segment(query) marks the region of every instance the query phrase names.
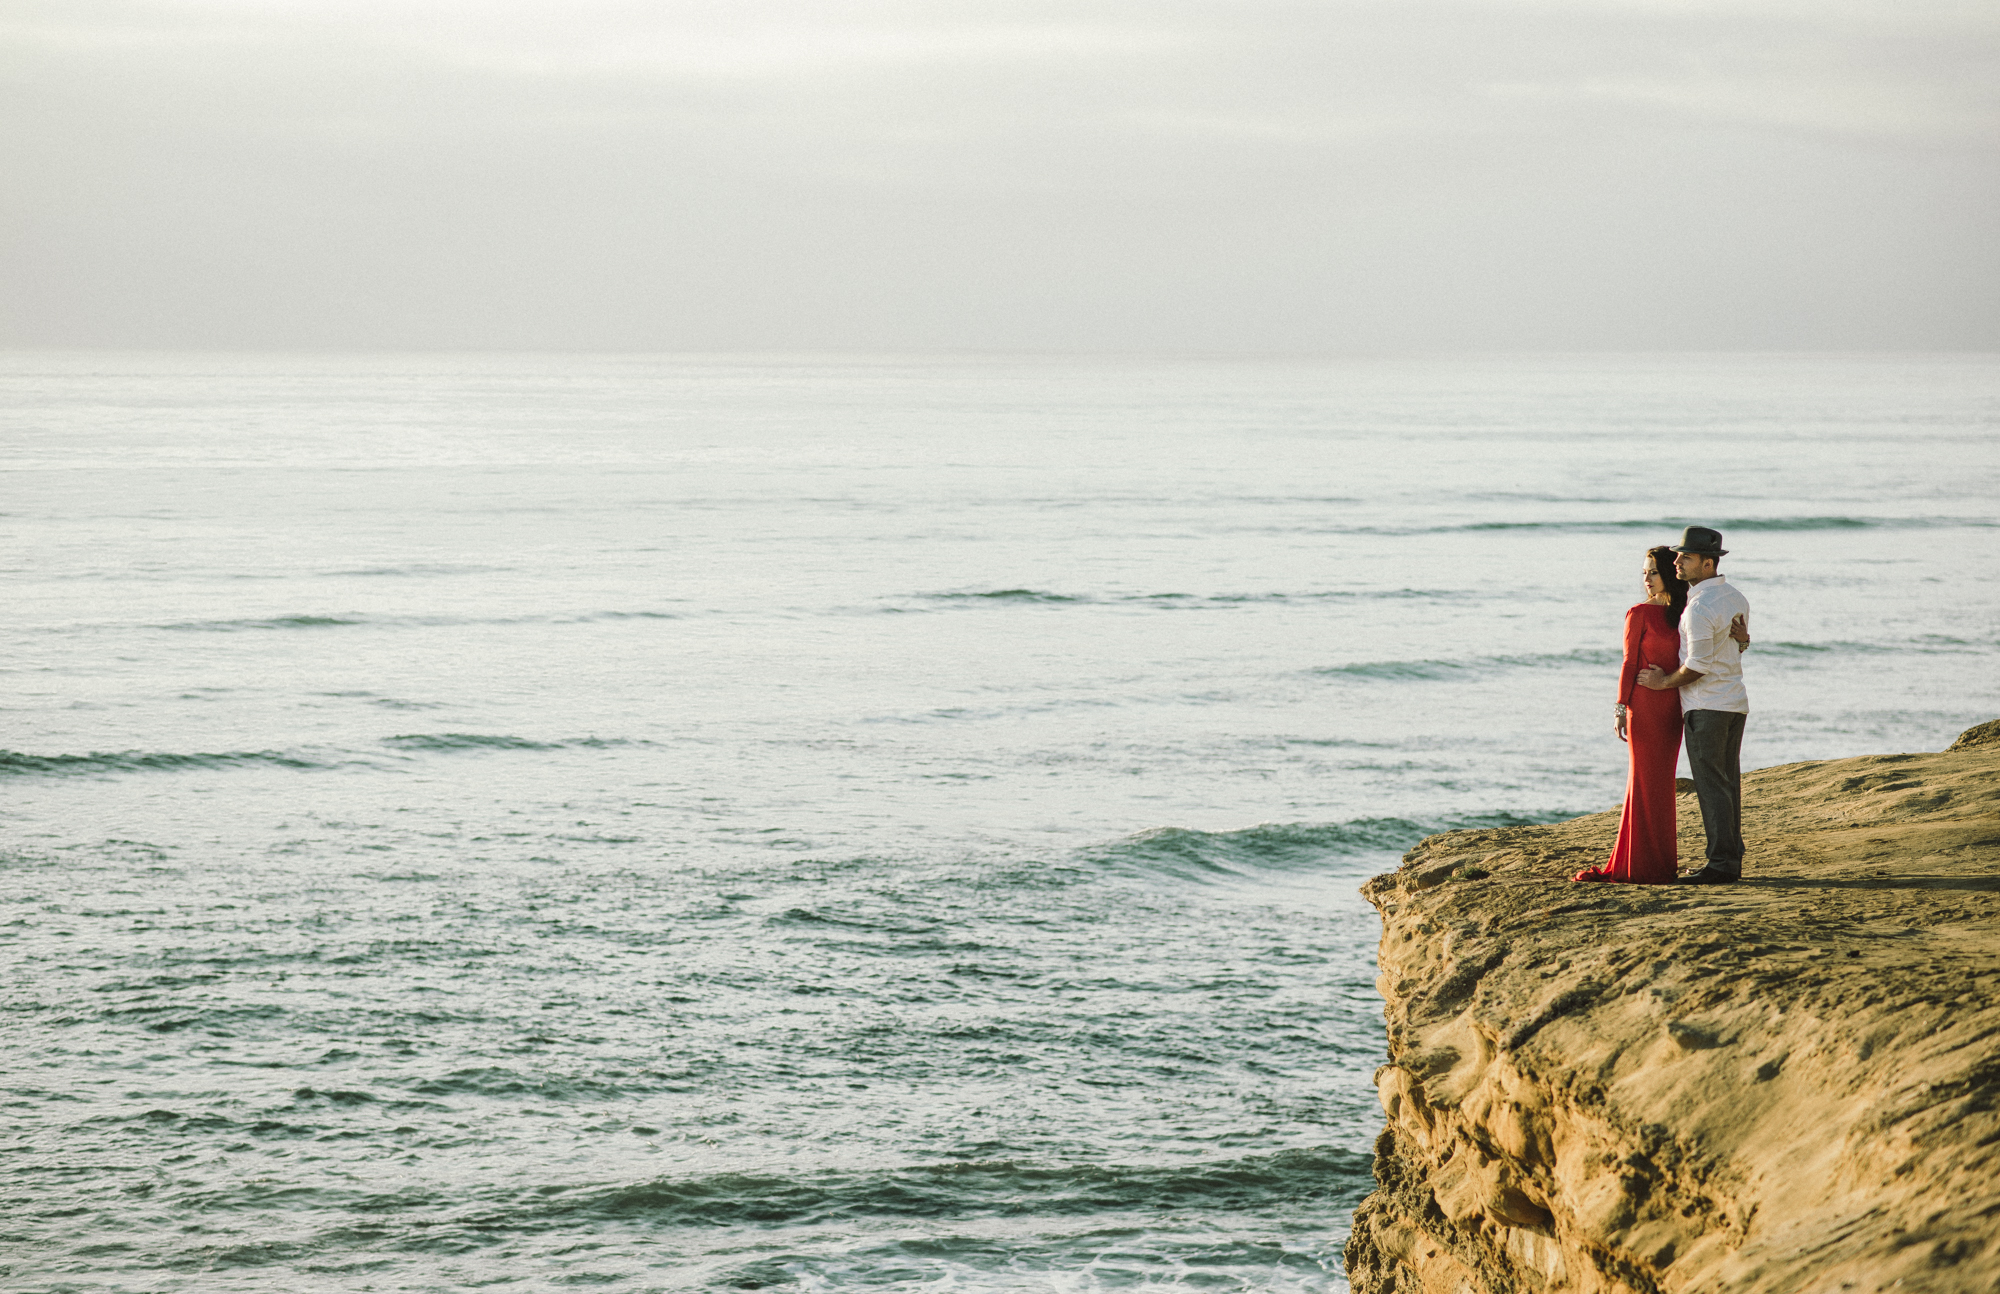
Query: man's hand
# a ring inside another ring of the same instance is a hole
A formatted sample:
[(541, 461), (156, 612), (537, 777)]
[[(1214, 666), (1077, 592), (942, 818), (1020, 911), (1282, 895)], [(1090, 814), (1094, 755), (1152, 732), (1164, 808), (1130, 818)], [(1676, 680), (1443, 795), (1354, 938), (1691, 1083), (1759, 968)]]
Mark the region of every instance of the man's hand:
[(1639, 671), (1635, 680), (1641, 685), (1655, 691), (1675, 690), (1703, 677), (1703, 673), (1682, 667), (1670, 674), (1665, 674), (1656, 667), (1648, 666)]
[(1657, 667), (1647, 666), (1639, 671), (1636, 677), (1637, 683), (1652, 690), (1663, 690), (1663, 682), (1667, 675)]

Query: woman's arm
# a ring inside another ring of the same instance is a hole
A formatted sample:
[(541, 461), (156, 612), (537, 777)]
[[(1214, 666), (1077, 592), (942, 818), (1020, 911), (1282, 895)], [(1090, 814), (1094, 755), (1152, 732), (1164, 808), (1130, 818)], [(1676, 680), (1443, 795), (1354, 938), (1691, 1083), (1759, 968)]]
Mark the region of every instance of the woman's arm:
[(1618, 705), (1629, 705), (1632, 699), (1637, 673), (1642, 666), (1641, 643), (1644, 632), (1643, 614), (1647, 608), (1644, 604), (1629, 609), (1625, 616), (1623, 639), (1623, 650), (1617, 697)]
[(1640, 649), (1644, 631), (1643, 616), (1647, 606), (1642, 605), (1628, 609), (1624, 627), (1623, 651), (1614, 721), (1614, 732), (1621, 741), (1627, 740), (1627, 710), (1632, 698), (1638, 672), (1642, 663)]

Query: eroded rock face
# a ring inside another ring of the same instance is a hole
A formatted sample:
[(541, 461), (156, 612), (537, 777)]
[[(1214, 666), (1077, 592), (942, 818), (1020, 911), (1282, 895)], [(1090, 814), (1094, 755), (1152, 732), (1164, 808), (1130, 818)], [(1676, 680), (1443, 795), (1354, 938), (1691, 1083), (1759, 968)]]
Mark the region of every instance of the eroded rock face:
[[(1732, 887), (1586, 885), (1565, 878), (1609, 855), (1617, 811), (1554, 826), (1449, 833), (1423, 841), (1396, 871), (1363, 887), (1384, 917), (1379, 986), (1387, 1004), (1390, 1061), (1376, 1076), (1388, 1123), (1377, 1147), (1378, 1189), (1359, 1208), (1346, 1262), (1356, 1294), (1721, 1291), (1992, 1291), (2000, 1287), (2000, 742), (1975, 741), (1944, 752), (1786, 765), (1745, 776), (1746, 879)], [(1700, 811), (1690, 795), (1680, 799), (1682, 868), (1700, 864)]]

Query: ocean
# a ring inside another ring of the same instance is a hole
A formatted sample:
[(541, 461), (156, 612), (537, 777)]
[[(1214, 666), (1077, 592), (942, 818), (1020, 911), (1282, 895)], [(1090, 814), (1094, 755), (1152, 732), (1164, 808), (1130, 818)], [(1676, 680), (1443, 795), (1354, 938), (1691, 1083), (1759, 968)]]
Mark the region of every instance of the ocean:
[(1370, 1076), (1384, 1056), (1373, 916), (1354, 889), (1430, 831), (1561, 818), (1618, 804), (1625, 759), (1609, 723), (1623, 610), (1638, 599), (1641, 550), (1699, 522), (1726, 533), (1724, 573), (1752, 603), (1747, 765), (1941, 746), (2000, 707), (2000, 356), (1549, 356), (1326, 360), (0, 354), (7, 590), (0, 1070), (0, 1276), (10, 1291), (848, 1290), (1346, 1290), (1338, 1258), (1381, 1123)]

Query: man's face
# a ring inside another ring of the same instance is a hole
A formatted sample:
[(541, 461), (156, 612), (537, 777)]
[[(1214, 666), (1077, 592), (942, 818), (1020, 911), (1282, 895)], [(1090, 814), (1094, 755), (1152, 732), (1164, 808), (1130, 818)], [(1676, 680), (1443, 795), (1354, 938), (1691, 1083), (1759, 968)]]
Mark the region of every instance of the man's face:
[(1692, 583), (1713, 576), (1715, 562), (1713, 558), (1686, 553), (1678, 553), (1675, 558), (1674, 564), (1676, 573), (1682, 580)]

